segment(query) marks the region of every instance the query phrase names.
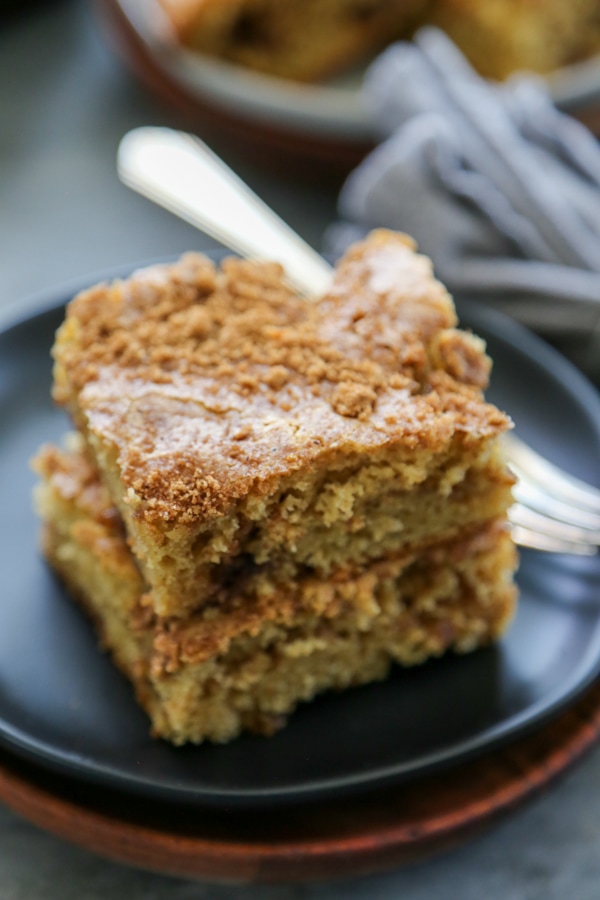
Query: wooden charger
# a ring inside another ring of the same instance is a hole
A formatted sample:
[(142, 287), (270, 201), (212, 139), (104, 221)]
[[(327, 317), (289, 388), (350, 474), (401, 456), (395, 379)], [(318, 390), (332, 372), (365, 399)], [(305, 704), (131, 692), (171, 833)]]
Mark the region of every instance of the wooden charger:
[(27, 763), (7, 753), (0, 754), (0, 798), (14, 811), (47, 831), (108, 858), (164, 874), (234, 883), (297, 882), (358, 876), (397, 867), (450, 848), (478, 834), (502, 816), (552, 783), (595, 744), (600, 732), (600, 682), (596, 683), (579, 701), (537, 731), (495, 751), (452, 769), (372, 793), (298, 805), (259, 809), (211, 809), (163, 803), (86, 784)]

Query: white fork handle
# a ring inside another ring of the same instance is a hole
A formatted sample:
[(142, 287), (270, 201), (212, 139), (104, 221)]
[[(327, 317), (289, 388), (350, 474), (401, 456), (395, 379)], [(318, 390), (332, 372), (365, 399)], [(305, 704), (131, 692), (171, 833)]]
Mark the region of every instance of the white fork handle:
[(166, 128), (142, 127), (127, 133), (119, 145), (117, 164), (120, 179), (130, 187), (194, 225), (243, 257), (278, 261), (285, 267), (287, 279), (298, 291), (308, 297), (320, 297), (331, 284), (332, 270), (329, 264), (253, 193), (247, 185), (196, 137)]

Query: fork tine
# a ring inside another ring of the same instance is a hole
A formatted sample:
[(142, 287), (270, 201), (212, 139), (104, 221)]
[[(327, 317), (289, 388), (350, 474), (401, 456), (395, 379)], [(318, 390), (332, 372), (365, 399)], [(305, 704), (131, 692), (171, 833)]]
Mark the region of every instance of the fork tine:
[[(522, 481), (537, 485), (547, 495), (551, 494), (558, 499), (593, 514), (600, 515), (600, 490), (566, 473), (541, 456), (512, 433), (504, 436), (503, 439), (510, 464)], [(593, 527), (599, 527), (596, 522)]]
[(598, 546), (600, 535), (545, 515), (519, 503), (514, 503), (510, 510), (509, 516), (512, 523), (544, 535), (569, 542)]
[(511, 534), (516, 545), (522, 548), (538, 550), (551, 553), (590, 557), (597, 554), (597, 549), (591, 545), (587, 544), (576, 544), (566, 541), (559, 540), (516, 525), (511, 527)]
[(540, 456), (512, 434), (504, 437), (510, 465), (518, 479), (513, 491), (516, 502), (508, 512), (514, 541), (522, 546), (553, 552), (589, 555), (597, 554), (600, 543), (600, 491), (567, 474)]
[(520, 479), (513, 488), (513, 493), (515, 500), (524, 506), (555, 519), (588, 531), (590, 540), (600, 543), (600, 515), (580, 508), (555, 497), (548, 492), (552, 489), (552, 485), (548, 484), (548, 489), (544, 490), (530, 481), (517, 467), (513, 467), (515, 473)]
[(509, 518), (513, 540), (520, 546), (549, 552), (562, 553), (590, 556), (598, 553), (598, 543), (589, 539), (589, 532), (568, 524), (557, 521), (526, 507), (519, 503), (515, 503), (509, 510)]

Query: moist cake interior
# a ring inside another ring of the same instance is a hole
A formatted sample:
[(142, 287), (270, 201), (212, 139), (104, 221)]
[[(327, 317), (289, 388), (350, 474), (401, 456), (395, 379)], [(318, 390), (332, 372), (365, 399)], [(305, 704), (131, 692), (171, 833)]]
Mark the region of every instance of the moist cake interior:
[(36, 491), (37, 506), (44, 521), (43, 546), (46, 556), (75, 597), (95, 623), (103, 646), (132, 683), (138, 700), (151, 719), (153, 734), (175, 743), (230, 740), (244, 730), (269, 735), (282, 727), (299, 702), (308, 700), (325, 690), (340, 690), (386, 677), (392, 664), (414, 665), (448, 651), (467, 652), (495, 641), (503, 632), (513, 615), (516, 593), (512, 575), (516, 562), (515, 548), (503, 520), (495, 520), (456, 539), (436, 543), (414, 555), (407, 551), (362, 567), (348, 565), (326, 581), (308, 573), (292, 582), (245, 593), (244, 584), (232, 584), (219, 601), (184, 619), (161, 619), (153, 613), (146, 586), (125, 539), (120, 518), (77, 436), (71, 436), (68, 449), (47, 447), (37, 456), (36, 467), (42, 479)]

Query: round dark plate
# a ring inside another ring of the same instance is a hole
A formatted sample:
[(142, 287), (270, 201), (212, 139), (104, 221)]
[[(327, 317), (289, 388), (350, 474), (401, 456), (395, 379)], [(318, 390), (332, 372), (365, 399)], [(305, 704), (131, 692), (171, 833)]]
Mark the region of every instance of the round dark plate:
[[(600, 560), (523, 553), (519, 577), (521, 596), (518, 614), (507, 636), (498, 646), (461, 657), (450, 656), (411, 670), (396, 670), (386, 682), (323, 697), (298, 709), (285, 730), (269, 739), (247, 735), (227, 745), (176, 748), (150, 738), (147, 718), (135, 703), (129, 684), (98, 650), (92, 628), (45, 565), (38, 551), (38, 523), (32, 509), (31, 492), (35, 479), (27, 464), (41, 442), (58, 440), (69, 425), (50, 400), (51, 363), (49, 352), (69, 291), (47, 299), (39, 311), (0, 332), (0, 566), (3, 599), (0, 605), (0, 742), (12, 752), (80, 780), (156, 798), (226, 808), (315, 799), (390, 784), (455, 765), (537, 728), (579, 696), (600, 672)], [(596, 485), (600, 482), (600, 398), (583, 377), (555, 351), (498, 313), (459, 303), (461, 322), (485, 337), (495, 365), (489, 397), (512, 414), (519, 434), (558, 464)]]

